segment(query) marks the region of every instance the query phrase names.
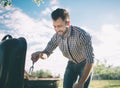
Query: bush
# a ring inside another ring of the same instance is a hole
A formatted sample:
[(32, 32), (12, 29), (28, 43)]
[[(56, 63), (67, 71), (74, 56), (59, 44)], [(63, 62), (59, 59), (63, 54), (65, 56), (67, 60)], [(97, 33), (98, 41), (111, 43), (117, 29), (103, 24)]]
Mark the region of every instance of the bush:
[(43, 71), (45, 70), (39, 70), (35, 72), (32, 72), (33, 77), (34, 76), (37, 76), (39, 78), (52, 78), (53, 77), (51, 72), (49, 70)]
[(120, 80), (120, 67), (107, 66), (106, 67), (104, 63), (97, 63), (94, 68), (94, 69), (93, 79), (97, 79), (100, 80), (100, 79), (103, 80)]

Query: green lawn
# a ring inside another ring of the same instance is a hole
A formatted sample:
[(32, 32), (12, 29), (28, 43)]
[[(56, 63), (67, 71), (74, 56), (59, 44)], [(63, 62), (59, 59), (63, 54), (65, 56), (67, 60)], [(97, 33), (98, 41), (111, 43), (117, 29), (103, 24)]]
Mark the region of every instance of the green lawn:
[(120, 88), (120, 80), (92, 80), (91, 85), (91, 87), (89, 88)]
[[(120, 88), (120, 80), (92, 80), (90, 87), (91, 88)], [(59, 88), (63, 88), (62, 85), (62, 81), (60, 81), (59, 86)]]

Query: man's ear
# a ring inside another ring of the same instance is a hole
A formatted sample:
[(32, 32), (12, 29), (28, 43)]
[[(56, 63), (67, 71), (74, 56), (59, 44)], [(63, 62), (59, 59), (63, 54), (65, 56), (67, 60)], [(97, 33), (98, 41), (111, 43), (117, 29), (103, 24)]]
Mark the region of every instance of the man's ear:
[(70, 26), (70, 21), (66, 22), (68, 23), (68, 26)]
[(67, 27), (71, 26), (70, 25), (70, 21), (69, 20), (67, 21), (66, 22)]

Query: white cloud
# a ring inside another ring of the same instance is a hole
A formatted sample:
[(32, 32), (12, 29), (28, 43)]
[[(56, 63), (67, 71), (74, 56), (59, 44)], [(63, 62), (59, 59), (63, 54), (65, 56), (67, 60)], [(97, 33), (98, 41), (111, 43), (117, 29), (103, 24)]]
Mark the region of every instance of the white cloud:
[(103, 49), (107, 50), (106, 49), (110, 52), (109, 53), (111, 52), (112, 54), (114, 49), (115, 50), (119, 48), (118, 46), (120, 41), (119, 36), (120, 38), (120, 33), (119, 28), (120, 30), (120, 25), (103, 25), (101, 31), (102, 32), (95, 36), (99, 37), (99, 38), (102, 42), (103, 43), (98, 46), (99, 48), (105, 50)]
[(0, 10), (0, 14), (1, 13), (4, 11)]
[(5, 34), (4, 30), (0, 30), (0, 40), (2, 40), (2, 38), (3, 38)]
[(51, 13), (52, 11), (53, 10), (54, 10), (59, 7), (59, 0), (51, 0), (50, 2), (50, 6), (48, 7), (43, 11), (42, 12), (43, 15), (47, 15)]
[(51, 9), (54, 10), (60, 6), (59, 4), (59, 0), (51, 0), (50, 5), (51, 5)]
[(102, 27), (97, 30), (93, 30), (87, 27), (83, 27), (83, 29), (84, 29), (90, 33), (92, 37), (93, 47), (94, 47), (95, 59), (97, 59), (101, 61), (102, 61), (106, 60), (108, 65), (110, 64), (114, 66), (119, 66), (120, 58), (119, 60), (120, 56), (119, 57), (120, 53), (120, 46), (119, 48), (120, 42), (120, 37), (119, 39), (120, 35), (120, 31), (119, 28), (120, 30), (120, 25), (118, 24), (105, 24), (101, 26)]
[(43, 15), (47, 15), (47, 14), (51, 13), (51, 9), (49, 8), (47, 8), (43, 11), (42, 12)]
[(59, 1), (58, 3), (59, 0), (51, 0), (50, 4), (51, 6), (59, 4)]
[(102, 26), (100, 31), (95, 34), (97, 35), (95, 35), (98, 39), (100, 42), (101, 40), (100, 44), (96, 44), (94, 45), (96, 57), (98, 59), (106, 59), (108, 63), (108, 64), (112, 64), (118, 66), (116, 65), (120, 65), (119, 64), (117, 60), (119, 60), (120, 62), (119, 58), (120, 58), (119, 56), (120, 52), (120, 46), (119, 48), (120, 41), (120, 37), (119, 39), (120, 35), (120, 31), (119, 28), (120, 30), (120, 25), (116, 24), (117, 25), (110, 24), (106, 24)]

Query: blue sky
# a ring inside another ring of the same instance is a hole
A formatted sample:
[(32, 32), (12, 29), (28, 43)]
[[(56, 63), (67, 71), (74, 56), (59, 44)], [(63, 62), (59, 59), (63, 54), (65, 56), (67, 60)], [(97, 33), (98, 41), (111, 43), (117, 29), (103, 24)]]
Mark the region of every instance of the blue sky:
[[(30, 59), (31, 53), (37, 50), (43, 50), (45, 47), (47, 43), (55, 32), (52, 25), (52, 21), (50, 15), (53, 10), (59, 7), (64, 8), (65, 8), (69, 11), (71, 20), (71, 24), (83, 28), (91, 34), (92, 38), (95, 56), (95, 60), (97, 61), (98, 60), (102, 61), (106, 60), (107, 61), (106, 65), (120, 66), (119, 64), (120, 60), (120, 46), (119, 48), (120, 42), (120, 38), (119, 40), (120, 34), (120, 4), (119, 6), (120, 0), (75, 0), (74, 2), (69, 0), (44, 0), (44, 4), (42, 4), (38, 7), (32, 0), (12, 0), (13, 6), (12, 8), (8, 7), (3, 9), (0, 5), (0, 40), (5, 35), (9, 33), (10, 34), (14, 36), (12, 37), (18, 37), (22, 36), (26, 38), (28, 45), (27, 53), (26, 58), (26, 65), (25, 69), (28, 71), (32, 63)], [(67, 60), (66, 58), (61, 55), (63, 54), (59, 51), (58, 47), (51, 56), (46, 60), (39, 60), (35, 65), (35, 70), (42, 69), (50, 69), (54, 74), (58, 74), (59, 72), (62, 76), (63, 75)]]
[[(72, 20), (71, 22), (76, 25), (82, 25), (87, 24), (87, 25), (92, 27), (94, 28), (93, 24), (101, 25), (105, 23), (116, 23), (120, 18), (116, 18), (120, 15), (120, 7), (119, 5), (120, 1), (118, 0), (77, 0), (74, 2), (67, 0), (63, 1), (65, 0), (59, 0), (59, 1), (56, 6), (64, 8), (66, 8), (70, 9), (71, 20)], [(44, 5), (43, 3), (39, 8), (34, 4), (32, 0), (24, 0), (26, 1), (18, 0), (13, 0), (14, 2), (13, 1), (14, 6), (21, 8), (23, 11), (24, 12), (33, 18), (37, 19), (39, 18), (40, 20), (43, 16), (44, 17), (50, 18), (50, 13), (46, 16), (40, 14), (41, 11), (46, 10), (46, 8), (50, 8), (52, 7), (50, 3), (51, 0), (44, 1)], [(111, 18), (111, 16), (114, 16), (114, 19)], [(26, 4), (28, 5), (25, 5)]]

